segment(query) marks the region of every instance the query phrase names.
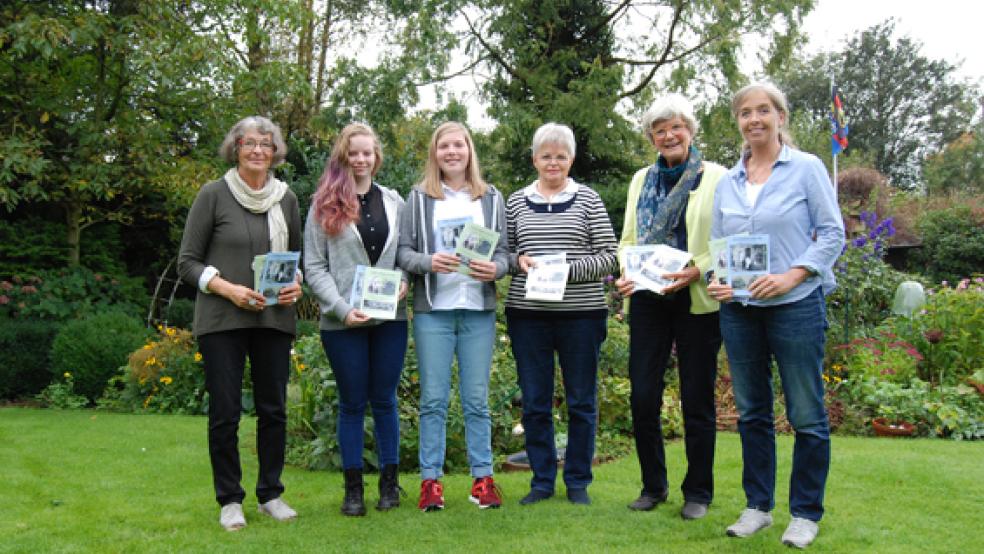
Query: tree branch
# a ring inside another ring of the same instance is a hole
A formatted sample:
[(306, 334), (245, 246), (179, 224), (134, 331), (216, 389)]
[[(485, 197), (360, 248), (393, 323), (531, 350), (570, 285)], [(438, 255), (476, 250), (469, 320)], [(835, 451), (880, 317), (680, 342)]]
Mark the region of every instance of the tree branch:
[(507, 62), (502, 55), (490, 44), (485, 40), (475, 27), (470, 19), (463, 9), (459, 8), (458, 12), (465, 20), (471, 34), (485, 50), (490, 58), (510, 75), (521, 82), (526, 83), (526, 79), (518, 73), (518, 71)]

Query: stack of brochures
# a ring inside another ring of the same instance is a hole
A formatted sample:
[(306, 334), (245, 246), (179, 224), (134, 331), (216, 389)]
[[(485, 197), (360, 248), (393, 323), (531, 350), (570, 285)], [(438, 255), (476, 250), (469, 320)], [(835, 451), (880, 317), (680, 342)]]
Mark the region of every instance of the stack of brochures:
[(487, 261), (491, 259), (500, 236), (498, 232), (470, 222), (464, 224), (457, 239), (454, 251), (461, 261), (457, 271), (465, 275), (470, 275), (471, 271), (468, 265), (471, 260)]
[(294, 283), (300, 259), (300, 252), (271, 252), (267, 254), (254, 256), (252, 267), (254, 274), (254, 289), (263, 295), (267, 306), (276, 305), (278, 296), (281, 289)]
[(770, 245), (769, 236), (764, 234), (754, 235), (740, 234), (709, 241), (709, 247), (712, 266), (705, 277), (709, 283), (728, 284), (733, 288), (732, 296), (736, 298), (746, 298), (750, 296), (748, 286), (757, 278), (770, 273), (769, 249)]
[(535, 264), (527, 274), (525, 299), (549, 301), (562, 301), (565, 293), (567, 280), (569, 275), (570, 267), (566, 260), (566, 253), (560, 253), (533, 257)]
[(625, 266), (625, 276), (635, 281), (635, 290), (646, 289), (662, 295), (666, 287), (672, 284), (675, 280), (665, 278), (664, 275), (678, 272), (684, 268), (692, 257), (690, 253), (665, 245), (641, 245), (627, 247), (624, 252)]
[(349, 300), (349, 304), (372, 318), (390, 320), (395, 319), (399, 300), (399, 293), (402, 276), (401, 272), (397, 270), (389, 270), (361, 265), (357, 265)]

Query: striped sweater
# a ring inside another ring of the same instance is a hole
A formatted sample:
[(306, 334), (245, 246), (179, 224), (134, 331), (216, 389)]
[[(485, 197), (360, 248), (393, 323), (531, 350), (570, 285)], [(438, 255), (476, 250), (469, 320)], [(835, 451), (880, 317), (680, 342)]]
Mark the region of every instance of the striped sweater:
[[(508, 247), (511, 252), (511, 269), (516, 273), (511, 282), (506, 302), (507, 313), (514, 316), (533, 317), (572, 316), (571, 312), (580, 312), (584, 316), (606, 317), (607, 309), (602, 281), (607, 276), (617, 272), (616, 241), (610, 220), (600, 196), (594, 190), (579, 184), (576, 193), (568, 201), (552, 204), (538, 204), (531, 201), (521, 189), (510, 195), (506, 205)], [(563, 301), (551, 302), (525, 299), (526, 274), (518, 273), (517, 257), (522, 254), (535, 256), (565, 252), (567, 261), (571, 266)]]

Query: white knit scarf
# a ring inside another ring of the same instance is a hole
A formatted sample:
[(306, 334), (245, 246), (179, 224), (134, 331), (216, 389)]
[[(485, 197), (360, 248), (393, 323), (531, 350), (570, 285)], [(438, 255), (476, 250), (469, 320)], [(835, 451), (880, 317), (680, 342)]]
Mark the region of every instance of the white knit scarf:
[(266, 213), (270, 233), (271, 251), (276, 252), (287, 251), (288, 245), (289, 233), (285, 217), (280, 204), (281, 200), (288, 189), (287, 185), (270, 174), (263, 188), (255, 190), (248, 186), (239, 174), (237, 168), (232, 168), (224, 175), (230, 191), (241, 206), (254, 214)]

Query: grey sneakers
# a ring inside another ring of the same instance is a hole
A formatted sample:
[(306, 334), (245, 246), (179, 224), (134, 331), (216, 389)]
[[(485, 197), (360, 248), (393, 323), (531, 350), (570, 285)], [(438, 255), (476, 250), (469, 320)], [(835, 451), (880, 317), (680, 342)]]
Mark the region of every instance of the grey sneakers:
[(747, 537), (755, 533), (772, 525), (773, 520), (770, 513), (752, 508), (746, 508), (741, 514), (737, 522), (727, 528), (727, 535), (734, 537)]
[(221, 508), (219, 521), (221, 526), (228, 531), (236, 531), (246, 526), (246, 523), (241, 503), (230, 503), (225, 505)]
[(786, 545), (802, 549), (810, 545), (814, 540), (818, 533), (818, 523), (807, 519), (797, 517), (793, 517), (782, 536), (782, 543)]
[(703, 518), (708, 513), (708, 505), (703, 503), (686, 501), (681, 509), (681, 517), (686, 520), (693, 520)]
[(297, 517), (297, 512), (291, 508), (283, 501), (279, 497), (264, 503), (258, 505), (258, 511), (263, 514), (267, 515), (278, 521), (287, 521)]

